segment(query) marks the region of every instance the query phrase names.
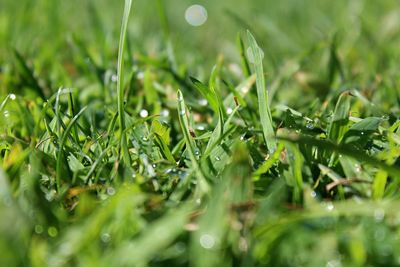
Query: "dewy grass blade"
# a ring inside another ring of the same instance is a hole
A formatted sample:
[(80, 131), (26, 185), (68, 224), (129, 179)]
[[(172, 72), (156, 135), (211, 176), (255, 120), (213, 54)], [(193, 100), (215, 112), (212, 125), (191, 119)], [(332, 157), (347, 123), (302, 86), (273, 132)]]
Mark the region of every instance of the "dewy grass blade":
[(263, 134), (268, 149), (272, 154), (276, 149), (276, 143), (271, 112), (269, 107), (268, 94), (266, 87), (262, 62), (261, 50), (252, 34), (248, 31), (247, 33), (250, 46), (254, 61), (254, 66), (256, 74), (256, 82), (258, 101), (260, 117)]
[(61, 174), (62, 169), (61, 168), (63, 156), (63, 149), (66, 142), (68, 136), (73, 126), (74, 126), (78, 119), (86, 109), (88, 107), (83, 107), (80, 112), (76, 114), (67, 127), (63, 133), (59, 146), (58, 155), (57, 154), (56, 173), (56, 183), (57, 191), (60, 192), (61, 186), (61, 180), (62, 172)]
[(121, 130), (120, 142), (122, 157), (126, 164), (130, 166), (130, 159), (128, 150), (127, 146), (127, 142), (126, 133), (124, 132), (125, 128), (124, 99), (124, 53), (126, 45), (126, 36), (128, 21), (132, 3), (132, 0), (125, 0), (125, 4), (121, 30), (119, 44), (118, 63), (117, 76), (118, 76), (117, 80), (118, 106), (119, 120), (120, 132)]
[(305, 144), (317, 147), (317, 148), (325, 150), (331, 153), (334, 152), (345, 155), (363, 162), (366, 164), (377, 167), (385, 171), (389, 174), (393, 176), (398, 181), (400, 177), (400, 168), (390, 165), (385, 162), (371, 156), (361, 150), (359, 150), (354, 147), (350, 145), (343, 145), (337, 144), (331, 141), (317, 139), (312, 137), (296, 135), (290, 136), (280, 136), (279, 139), (285, 140), (291, 142), (301, 144)]
[(196, 158), (195, 151), (196, 146), (193, 139), (191, 138), (189, 130), (189, 123), (188, 119), (186, 115), (186, 108), (182, 93), (179, 89), (177, 93), (178, 101), (178, 106), (179, 120), (181, 128), (183, 133), (186, 146), (188, 153), (198, 179), (198, 187), (200, 195), (209, 191), (209, 186), (207, 181), (204, 175)]

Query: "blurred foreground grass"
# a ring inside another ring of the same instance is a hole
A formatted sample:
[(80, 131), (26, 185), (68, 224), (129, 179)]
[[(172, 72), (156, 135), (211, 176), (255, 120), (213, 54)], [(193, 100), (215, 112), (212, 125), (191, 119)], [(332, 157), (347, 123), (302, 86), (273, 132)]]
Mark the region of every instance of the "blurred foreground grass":
[[(82, 0), (58, 1), (1, 0), (0, 5), (0, 199), (0, 266), (400, 266), (400, 166), (399, 75), (400, 7), (397, 1), (382, 0), (324, 1), (311, 0), (257, 1), (134, 1), (126, 35), (126, 42), (119, 43), (124, 2)], [(207, 9), (208, 19), (201, 27), (192, 27), (185, 20), (185, 10), (195, 2)]]

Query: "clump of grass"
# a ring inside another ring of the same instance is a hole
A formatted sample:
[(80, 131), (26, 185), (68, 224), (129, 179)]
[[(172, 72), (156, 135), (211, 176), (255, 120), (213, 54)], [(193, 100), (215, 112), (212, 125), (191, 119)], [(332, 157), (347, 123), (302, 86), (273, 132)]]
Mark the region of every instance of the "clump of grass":
[[(0, 47), (0, 134), (0, 213), (4, 218), (0, 223), (1, 266), (325, 266), (399, 266), (399, 160), (400, 129), (395, 60), (398, 29), (390, 23), (381, 23), (382, 32), (366, 22), (377, 20), (376, 8), (387, 16), (385, 21), (392, 21), (392, 5), (387, 1), (367, 5), (362, 9), (354, 3), (306, 1), (301, 8), (291, 1), (271, 5), (268, 16), (259, 15), (270, 23), (260, 23), (253, 12), (264, 9), (264, 2), (250, 1), (239, 11), (242, 1), (233, 1), (221, 14), (230, 21), (223, 26), (230, 39), (238, 29), (237, 51), (214, 57), (216, 48), (213, 43), (224, 44), (223, 33), (215, 33), (213, 17), (203, 26), (212, 39), (203, 40), (200, 48), (193, 42), (198, 34), (204, 37), (202, 28), (182, 31), (183, 26), (175, 13), (187, 7), (182, 5), (170, 6), (161, 0), (154, 3), (135, 2), (134, 23), (128, 23), (132, 1), (125, 0), (124, 6), (88, 2), (86, 16), (71, 11), (71, 16), (54, 16), (73, 7), (74, 1), (56, 5), (51, 1), (40, 1), (33, 7), (31, 1), (24, 0), (16, 7), (13, 1), (5, 0), (5, 13), (0, 11), (0, 41), (10, 38), (11, 47)], [(53, 22), (35, 37), (26, 28), (42, 29), (33, 22), (45, 11), (52, 11)], [(348, 21), (362, 25), (348, 34), (337, 30)], [(66, 39), (60, 30), (70, 24), (77, 30)], [(310, 25), (321, 25), (324, 36), (313, 36)], [(207, 7), (218, 14), (221, 2), (215, 1)], [(22, 19), (10, 24), (12, 14), (19, 18), (20, 7), (25, 12)], [(294, 15), (281, 21), (282, 7)], [(114, 21), (120, 11), (122, 15), (122, 26)], [(301, 29), (301, 38), (297, 39), (293, 28)], [(25, 47), (24, 43), (32, 43), (32, 50)], [(302, 14), (307, 9), (313, 16)], [(330, 22), (333, 29), (325, 29)]]

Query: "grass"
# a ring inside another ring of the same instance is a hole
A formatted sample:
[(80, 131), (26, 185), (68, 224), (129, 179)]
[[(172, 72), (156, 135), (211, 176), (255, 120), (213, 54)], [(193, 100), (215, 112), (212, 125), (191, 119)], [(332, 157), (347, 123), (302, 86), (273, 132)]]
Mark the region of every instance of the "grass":
[(128, 1), (114, 4), (104, 0), (66, 1), (4, 1), (0, 5), (0, 213), (3, 218), (0, 222), (0, 266), (340, 266), (400, 266), (399, 209), (400, 101), (398, 71), (400, 32), (397, 2), (393, 0), (327, 1), (310, 0), (304, 1), (202, 1), (208, 12), (208, 21), (201, 27), (192, 27), (184, 21), (184, 13), (189, 4), (177, 1)]

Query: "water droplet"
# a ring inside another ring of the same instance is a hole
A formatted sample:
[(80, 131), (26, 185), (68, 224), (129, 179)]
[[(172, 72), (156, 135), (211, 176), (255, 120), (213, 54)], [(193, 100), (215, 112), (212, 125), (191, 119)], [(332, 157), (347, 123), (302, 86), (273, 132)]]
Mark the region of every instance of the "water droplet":
[(312, 192), (310, 194), (312, 198), (315, 198), (317, 195), (318, 194), (314, 191), (310, 191)]
[(9, 97), (11, 100), (15, 100), (16, 99), (16, 95), (14, 94), (10, 94)]
[(194, 150), (194, 154), (197, 156), (198, 156), (202, 153), (200, 153), (200, 149), (199, 148), (195, 148)]
[(360, 164), (355, 164), (355, 170), (358, 174), (359, 173), (362, 171), (361, 165), (360, 167)]
[(145, 136), (143, 136), (142, 139), (145, 143), (146, 142), (148, 141), (148, 138)]
[(156, 164), (152, 164), (152, 167), (155, 168), (158, 166)]
[(377, 222), (379, 222), (383, 221), (383, 220), (385, 216), (385, 211), (382, 209), (378, 209), (374, 211), (374, 217)]
[(390, 116), (387, 114), (383, 114), (385, 115), (382, 115), (381, 119), (384, 120), (389, 120)]
[(43, 226), (41, 225), (35, 225), (35, 233), (38, 234), (42, 234), (44, 229), (43, 230)]
[(238, 246), (240, 251), (244, 252), (248, 251), (248, 244), (247, 240), (243, 237), (242, 236), (239, 240), (239, 242)]
[(336, 259), (334, 260), (330, 260), (332, 261), (327, 262), (326, 267), (341, 267), (342, 265), (340, 260)]
[(114, 73), (111, 77), (111, 81), (115, 83), (118, 81), (118, 76), (115, 74)]
[(245, 140), (245, 135), (244, 133), (241, 137), (240, 135), (240, 140), (243, 141)]
[(144, 118), (148, 117), (149, 114), (147, 110), (146, 109), (142, 109), (139, 114), (140, 116), (140, 117)]
[(199, 198), (197, 199), (195, 200), (197, 201), (195, 201), (197, 205), (200, 205), (201, 203), (201, 199)]
[(199, 105), (203, 106), (207, 106), (208, 105), (208, 101), (205, 99), (200, 99), (198, 102)]
[(164, 117), (168, 117), (170, 113), (168, 109), (163, 109), (160, 113), (161, 116)]
[(181, 116), (185, 116), (186, 114), (186, 110), (184, 109), (182, 110), (181, 110), (180, 114)]
[(6, 109), (3, 113), (5, 117), (9, 117), (10, 116), (10, 112), (7, 110)]
[(215, 159), (216, 161), (220, 161), (222, 159), (220, 157), (216, 156)]
[(232, 114), (233, 110), (232, 108), (227, 108), (227, 111), (226, 111), (228, 115)]
[(312, 122), (308, 122), (306, 125), (306, 128), (311, 130), (314, 129), (314, 126)]
[(58, 231), (56, 227), (51, 226), (51, 227), (48, 228), (48, 235), (51, 237), (56, 237), (58, 235)]
[(326, 207), (328, 211), (333, 211), (334, 207), (333, 203), (329, 202)]
[(205, 126), (203, 125), (197, 125), (196, 128), (197, 130), (204, 131), (205, 130)]
[(145, 75), (144, 72), (140, 71), (141, 72), (138, 72), (136, 76), (138, 78), (136, 79), (143, 80)]
[(106, 191), (108, 195), (112, 196), (113, 195), (117, 192), (116, 191), (113, 187), (108, 187)]
[(203, 234), (200, 238), (200, 244), (203, 248), (208, 249), (212, 249), (215, 245), (216, 242), (214, 237), (212, 235), (208, 234)]
[(363, 131), (359, 134), (364, 135), (365, 135), (365, 133)]
[(187, 8), (185, 12), (185, 18), (188, 24), (189, 24), (192, 26), (200, 26), (204, 24), (207, 20), (208, 16), (207, 11), (203, 6), (196, 4)]
[(111, 237), (109, 233), (103, 233), (101, 236), (101, 238), (102, 242), (106, 243), (110, 242), (111, 238)]
[[(248, 47), (246, 53), (247, 51), (247, 57), (249, 62), (254, 64), (255, 62), (255, 57), (251, 48), (252, 47)], [(261, 60), (262, 59), (264, 58), (264, 53), (262, 49), (258, 48), (261, 56)]]

